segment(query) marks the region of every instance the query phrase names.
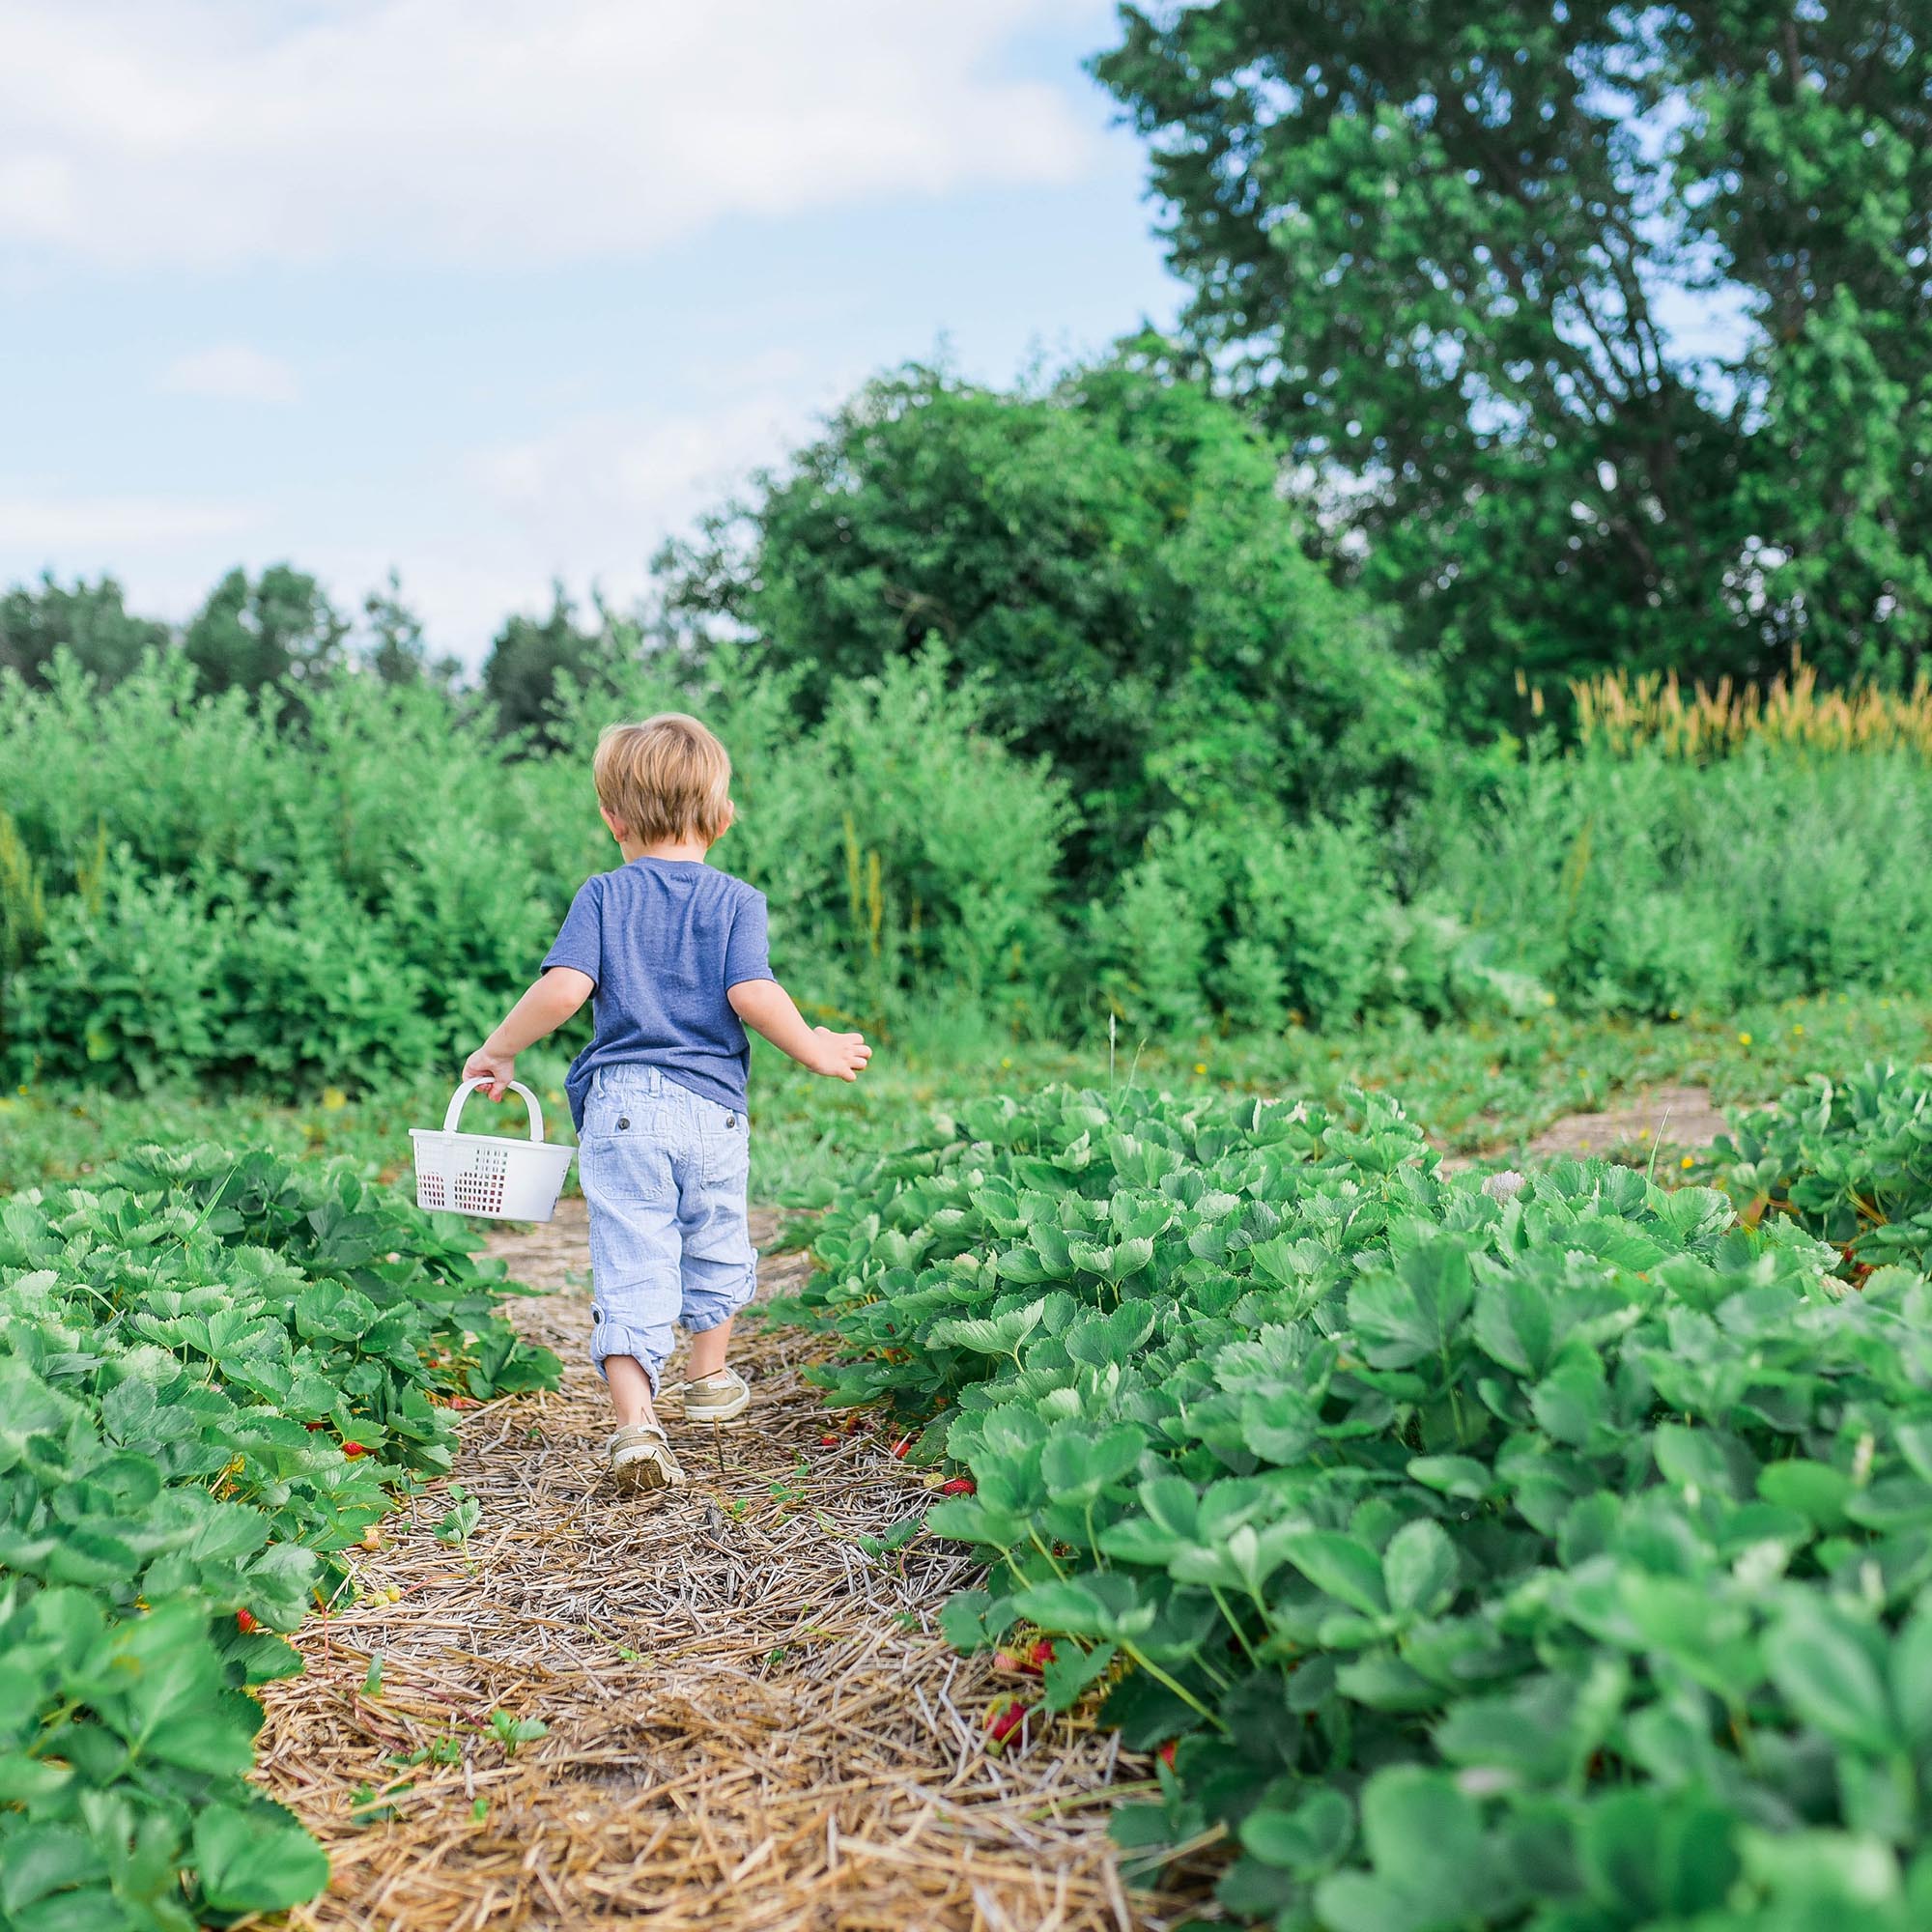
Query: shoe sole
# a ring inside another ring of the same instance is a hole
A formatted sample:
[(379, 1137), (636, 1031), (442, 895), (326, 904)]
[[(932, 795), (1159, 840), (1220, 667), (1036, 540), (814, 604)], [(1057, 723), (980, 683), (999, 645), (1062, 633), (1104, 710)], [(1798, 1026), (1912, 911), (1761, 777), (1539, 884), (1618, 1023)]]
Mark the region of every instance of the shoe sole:
[(618, 1488), (634, 1494), (653, 1493), (682, 1486), (682, 1476), (672, 1477), (654, 1457), (639, 1457), (616, 1465), (610, 1471)]

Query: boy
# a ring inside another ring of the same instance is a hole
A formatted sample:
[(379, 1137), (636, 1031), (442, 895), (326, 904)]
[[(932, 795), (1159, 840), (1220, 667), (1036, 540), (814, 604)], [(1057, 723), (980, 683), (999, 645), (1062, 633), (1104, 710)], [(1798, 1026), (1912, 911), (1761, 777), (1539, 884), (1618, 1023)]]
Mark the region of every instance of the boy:
[(602, 732), (592, 767), (601, 813), (626, 863), (579, 889), (540, 976), (463, 1070), (500, 1099), (520, 1051), (562, 1025), (593, 995), (594, 1038), (572, 1065), (565, 1084), (580, 1140), (580, 1179), (589, 1210), (593, 1290), (592, 1356), (607, 1380), (616, 1415), (609, 1466), (621, 1485), (647, 1492), (685, 1482), (653, 1406), (677, 1321), (692, 1334), (687, 1381), (681, 1386), (686, 1419), (723, 1425), (742, 1415), (752, 1397), (726, 1357), (733, 1319), (755, 1290), (755, 1261), (747, 1227), (749, 1026), (815, 1073), (853, 1081), (871, 1056), (863, 1036), (809, 1026), (769, 971), (764, 895), (705, 863), (708, 850), (734, 821), (728, 756), (719, 740), (694, 717), (668, 713)]

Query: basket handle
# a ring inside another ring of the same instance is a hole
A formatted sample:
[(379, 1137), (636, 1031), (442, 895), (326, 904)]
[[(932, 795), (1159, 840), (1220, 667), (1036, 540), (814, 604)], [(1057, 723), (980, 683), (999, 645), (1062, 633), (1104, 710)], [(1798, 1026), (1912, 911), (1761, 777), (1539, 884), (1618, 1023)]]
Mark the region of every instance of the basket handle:
[[(454, 1133), (465, 1103), (471, 1093), (490, 1084), (485, 1079), (469, 1079), (458, 1086), (447, 1107), (442, 1129), (443, 1133)], [(534, 1093), (521, 1082), (511, 1081), (505, 1085), (522, 1096), (526, 1107), (532, 1144), (543, 1144), (545, 1139), (540, 1105)]]

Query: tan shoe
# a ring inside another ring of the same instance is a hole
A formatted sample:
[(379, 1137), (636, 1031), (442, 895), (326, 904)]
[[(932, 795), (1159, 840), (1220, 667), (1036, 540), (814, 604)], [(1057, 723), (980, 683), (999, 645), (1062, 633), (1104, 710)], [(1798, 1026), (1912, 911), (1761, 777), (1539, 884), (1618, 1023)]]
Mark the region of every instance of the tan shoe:
[(639, 1492), (685, 1486), (686, 1477), (670, 1449), (661, 1425), (651, 1424), (618, 1429), (610, 1439), (607, 1452), (611, 1475), (622, 1487)]
[(748, 1384), (735, 1371), (727, 1367), (711, 1375), (682, 1383), (675, 1393), (682, 1404), (684, 1417), (687, 1421), (717, 1426), (727, 1424), (742, 1416), (751, 1404), (752, 1394)]

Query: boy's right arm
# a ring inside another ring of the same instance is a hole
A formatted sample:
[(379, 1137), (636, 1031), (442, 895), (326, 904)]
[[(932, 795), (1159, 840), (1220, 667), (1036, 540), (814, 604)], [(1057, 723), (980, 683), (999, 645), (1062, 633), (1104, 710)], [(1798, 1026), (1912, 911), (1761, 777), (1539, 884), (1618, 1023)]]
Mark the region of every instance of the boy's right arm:
[(727, 1000), (744, 1023), (797, 1062), (818, 1074), (854, 1081), (868, 1062), (872, 1051), (860, 1033), (839, 1034), (808, 1025), (784, 988), (771, 979), (740, 981), (727, 989)]
[(559, 1028), (580, 1009), (596, 988), (590, 975), (568, 967), (553, 967), (529, 987), (485, 1043), (466, 1061), (462, 1078), (484, 1080), (488, 1099), (500, 1099), (514, 1074), (516, 1057), (522, 1050)]

